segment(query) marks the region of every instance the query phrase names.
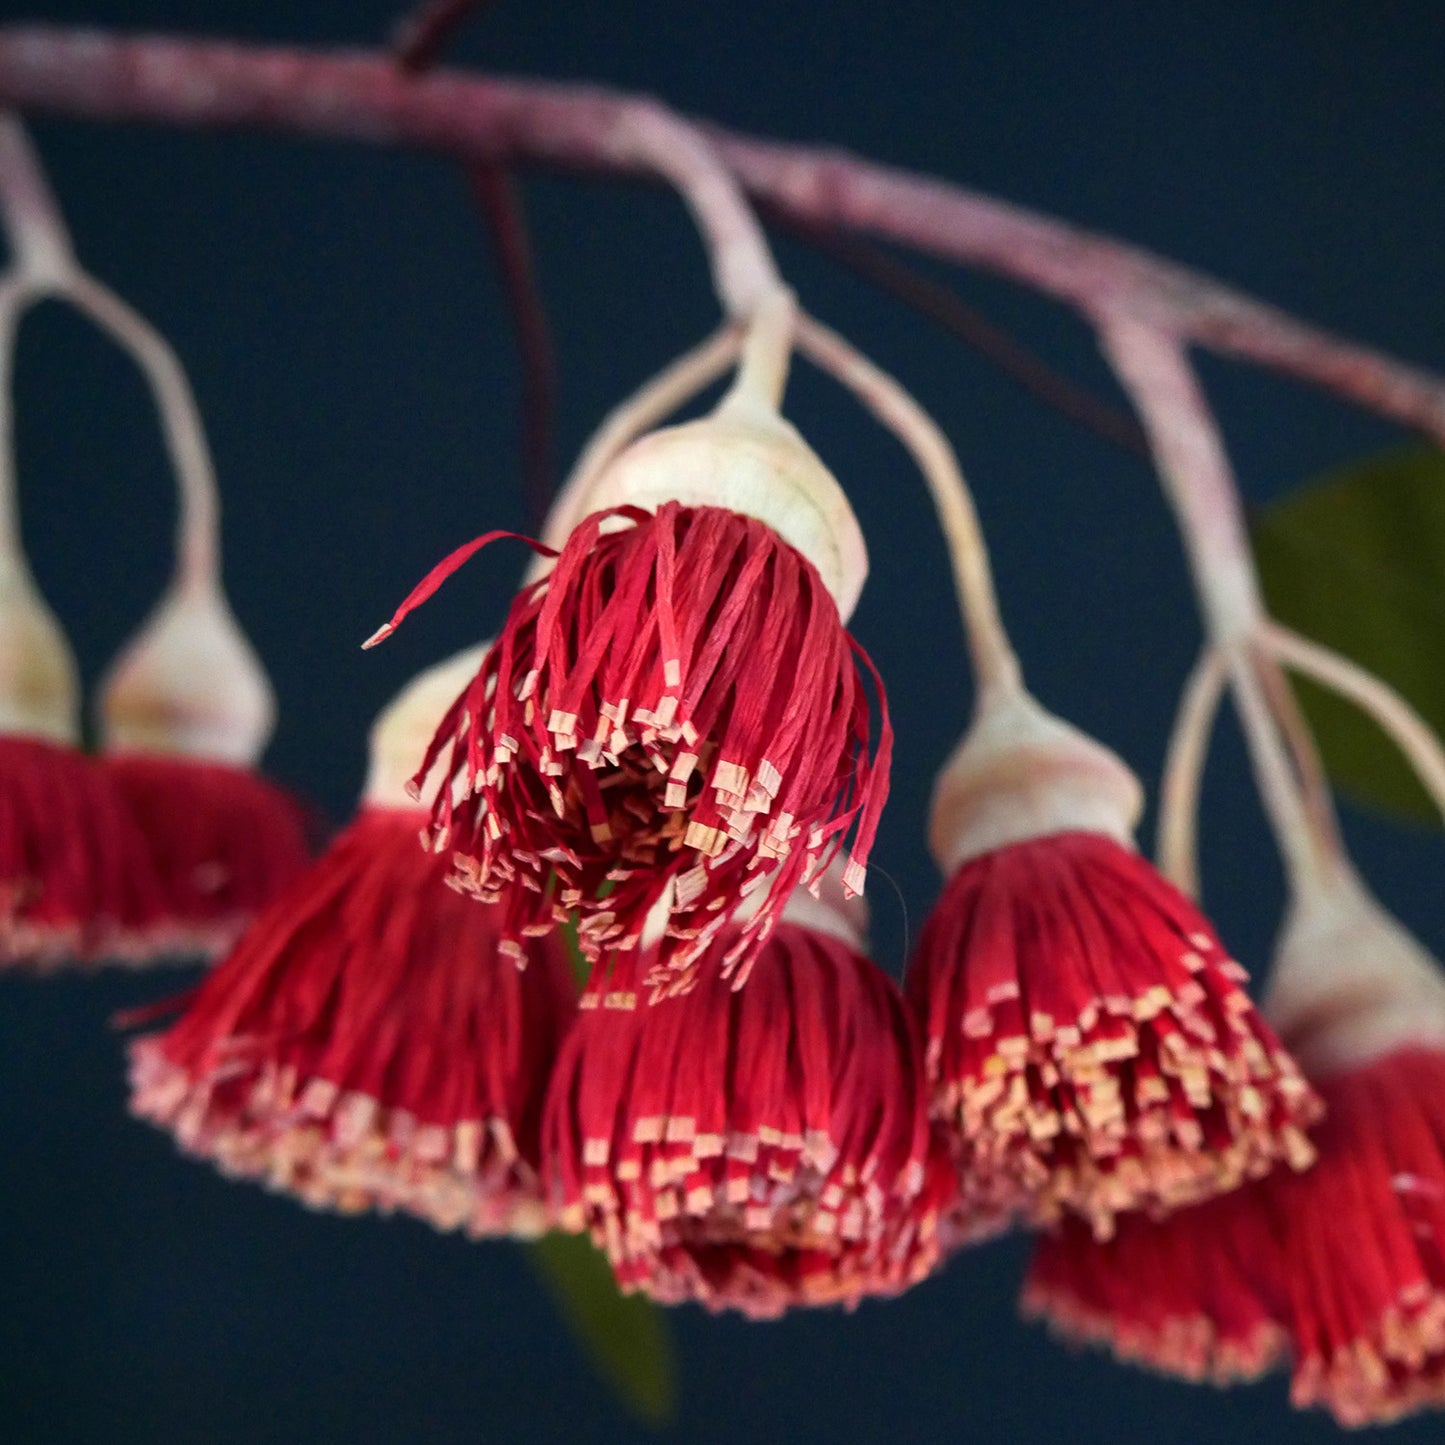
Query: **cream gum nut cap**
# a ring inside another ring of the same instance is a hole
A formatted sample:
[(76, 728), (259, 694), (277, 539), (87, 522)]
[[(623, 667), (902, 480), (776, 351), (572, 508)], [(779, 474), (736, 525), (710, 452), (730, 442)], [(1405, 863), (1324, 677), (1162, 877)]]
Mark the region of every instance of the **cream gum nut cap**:
[(710, 416), (649, 433), (629, 446), (600, 473), (578, 510), (579, 516), (627, 504), (654, 512), (665, 502), (724, 508), (763, 522), (815, 566), (846, 623), (854, 610), (868, 571), (867, 553), (860, 527), (838, 482), (793, 426), (770, 407), (746, 395), (730, 395)]
[(241, 767), (253, 766), (262, 754), (275, 726), (275, 697), (259, 658), (242, 632), (217, 585), (172, 586), (136, 635), (115, 660), (100, 687), (101, 744), (107, 751), (140, 751), (217, 761)]
[(1295, 894), (1282, 928), (1264, 1004), (1266, 1016), (1306, 1072), (1319, 1076), (1364, 1064), (1396, 1048), (1418, 1045), (1445, 1049), (1445, 970), (1376, 900), (1348, 865), (1341, 863), (1329, 881)]
[(1143, 807), (1143, 789), (1130, 769), (1109, 749), (1048, 712), (1020, 688), (983, 701), (978, 716), (938, 776), (934, 790), (930, 826), (930, 848), (940, 869), (947, 877), (970, 859), (1018, 841), (1069, 831), (1102, 833), (1133, 849), (1133, 832)]
[(79, 680), (76, 662), (60, 625), (42, 597), (22, 559), (14, 558), (0, 562), (0, 734), (32, 736), (71, 745), (79, 741)]

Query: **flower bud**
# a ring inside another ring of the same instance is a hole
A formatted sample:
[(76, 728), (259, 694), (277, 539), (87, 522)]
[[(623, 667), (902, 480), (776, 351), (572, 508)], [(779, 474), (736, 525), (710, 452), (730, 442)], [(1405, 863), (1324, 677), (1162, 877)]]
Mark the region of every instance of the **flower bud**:
[(1063, 832), (1078, 831), (1103, 834), (1130, 848), (1143, 802), (1142, 788), (1130, 769), (1109, 749), (1045, 710), (1021, 689), (988, 701), (938, 777), (933, 794), (929, 845), (940, 870), (948, 876), (967, 860), (1015, 842)]
[(649, 433), (630, 446), (599, 475), (579, 512), (590, 513), (627, 505), (654, 511), (666, 500), (689, 506), (717, 506), (761, 521), (817, 568), (845, 623), (855, 609), (868, 569), (867, 555), (860, 527), (837, 480), (792, 425), (772, 409), (745, 395), (734, 395), (708, 417)]
[(259, 760), (274, 727), (275, 703), (265, 672), (218, 588), (171, 588), (114, 663), (101, 685), (100, 715), (105, 750), (183, 755), (247, 767)]

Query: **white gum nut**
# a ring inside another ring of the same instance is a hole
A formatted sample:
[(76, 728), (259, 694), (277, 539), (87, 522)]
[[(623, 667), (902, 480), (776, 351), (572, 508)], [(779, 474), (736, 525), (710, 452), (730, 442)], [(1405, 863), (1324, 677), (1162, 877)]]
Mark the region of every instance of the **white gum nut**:
[(368, 806), (413, 809), (419, 806), (408, 787), (444, 714), (476, 674), (491, 642), (483, 642), (427, 669), (408, 682), (376, 718), (369, 732), (369, 763), (362, 801)]
[(930, 848), (945, 877), (971, 858), (1026, 839), (1069, 831), (1102, 833), (1133, 849), (1133, 832), (1143, 807), (1143, 789), (1130, 769), (1109, 749), (1045, 710), (1021, 688), (984, 701), (977, 717), (935, 782), (930, 823)]
[(58, 621), (44, 601), (24, 564), (16, 559), (0, 563), (0, 734), (38, 737), (71, 745), (79, 741), (79, 678), (75, 659)]
[(1320, 1076), (1366, 1063), (1394, 1049), (1413, 1044), (1445, 1049), (1445, 973), (1436, 959), (1375, 899), (1351, 868), (1343, 864), (1329, 882), (1295, 895), (1281, 931), (1264, 1007), (1268, 1019), (1308, 1074)]
[(743, 396), (732, 396), (708, 417), (651, 432), (628, 447), (599, 474), (578, 510), (579, 516), (626, 504), (654, 512), (668, 500), (691, 506), (714, 506), (752, 517), (768, 526), (816, 567), (846, 623), (855, 608), (867, 573), (867, 555), (861, 530), (838, 481), (793, 427), (770, 407)]
[(172, 587), (116, 660), (101, 683), (99, 709), (102, 747), (108, 751), (141, 751), (252, 767), (259, 759), (274, 729), (276, 708), (272, 688), (257, 655), (243, 633), (217, 586), (188, 587)]

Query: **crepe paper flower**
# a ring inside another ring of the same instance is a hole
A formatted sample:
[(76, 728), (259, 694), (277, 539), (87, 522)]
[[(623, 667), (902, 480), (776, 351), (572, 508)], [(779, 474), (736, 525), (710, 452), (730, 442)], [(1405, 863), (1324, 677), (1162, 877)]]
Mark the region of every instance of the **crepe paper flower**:
[(265, 673), (233, 617), (217, 580), (209, 576), (177, 583), (114, 664), (101, 689), (101, 766), (126, 802), (145, 839), (164, 897), (164, 914), (148, 935), (153, 954), (213, 957), (227, 949), (252, 917), (304, 872), (310, 857), (310, 823), (294, 797), (253, 770), (274, 725), (274, 701)]
[(1303, 1129), (1318, 1115), (1318, 1101), (1245, 992), (1245, 978), (1199, 910), (1133, 851), (1132, 836), (1141, 790), (1121, 761), (1017, 691), (994, 696), (939, 779), (933, 813), (933, 850), (949, 881), (925, 928), (905, 986), (924, 1023), (933, 1112), (953, 1128), (964, 1199), (987, 1230), (1009, 1215), (1034, 1224), (1052, 1223), (1067, 1209), (1082, 1215), (1102, 1238), (1126, 1210), (1168, 1211), (1229, 1190), (1283, 1162), (1303, 1168), (1313, 1156)]
[(1276, 1181), (1269, 1194), (1283, 1241), (1286, 1319), (1295, 1357), (1291, 1399), (1298, 1406), (1324, 1405), (1344, 1426), (1384, 1423), (1425, 1407), (1445, 1408), (1445, 971), (1344, 869), (1325, 890), (1298, 898), (1284, 935), (1267, 1006), (1326, 1101), (1327, 1117), (1315, 1136), (1320, 1160), (1305, 1176)]
[(1022, 1307), (1026, 1316), (1043, 1320), (1067, 1342), (1107, 1347), (1118, 1359), (1191, 1381), (1225, 1385), (1256, 1379), (1283, 1361), (1289, 1341), (1282, 1321), (1283, 1284), (1278, 1226), (1260, 1193), (1267, 1185), (1248, 1185), (1157, 1221), (1137, 1212), (1119, 1217), (1113, 1238), (1098, 1241), (1084, 1221), (1066, 1216), (1057, 1230), (1039, 1236), (1023, 1290)]
[(917, 1033), (894, 983), (863, 955), (857, 929), (839, 908), (841, 887), (836, 867), (826, 882), (833, 902), (820, 904), (804, 890), (794, 894), (745, 988), (736, 988), (723, 969), (733, 941), (726, 930), (716, 938), (689, 992), (657, 1002), (585, 1009), (560, 1054), (547, 1104), (543, 1141), (567, 1228), (587, 1228), (611, 1260), (621, 1286), (670, 1304), (689, 1300), (766, 1319), (797, 1305), (855, 1304), (866, 1295), (897, 1293), (930, 1271), (938, 1260), (937, 1220), (956, 1188), (946, 1156), (931, 1169)]
[[(742, 980), (795, 884), (814, 881), (853, 834), (844, 884), (858, 892), (887, 787), (891, 734), (885, 709), (872, 756), (866, 674), (883, 695), (870, 663), (844, 628), (867, 568), (860, 533), (836, 482), (793, 429), (772, 409), (732, 392), (712, 417), (645, 435), (601, 469), (582, 516), (546, 575), (519, 593), (496, 643), (443, 722), (423, 767), (440, 765), (452, 784), (439, 792), (433, 814), (433, 847), (455, 851), (460, 886), (502, 909), (510, 945), (576, 917), (580, 949), (589, 961), (649, 945), (655, 966), (685, 974), (728, 932), (724, 969)], [(455, 553), (427, 578), (371, 641), (379, 641), (470, 555), (500, 534), (489, 534)], [(727, 926), (745, 896), (756, 905), (741, 929)]]
[(549, 1224), (538, 1181), (540, 1112), (553, 1057), (575, 1010), (575, 986), (558, 940), (529, 940), (525, 970), (499, 948), (500, 913), (446, 887), (446, 864), (419, 846), (425, 813), (401, 787), (441, 708), (477, 662), (476, 650), (420, 676), (384, 713), (373, 731), (371, 771), (360, 812), (321, 858), (260, 915), (227, 958), (199, 986), (169, 1028), (131, 1044), (132, 1111), (172, 1132), (184, 1150), (213, 1160), (222, 1171), (292, 1193), (309, 1205), (347, 1211), (401, 1209), (444, 1229), (461, 1228), (474, 1235), (538, 1233)]
[(17, 322), (32, 296), (23, 276), (13, 272), (0, 279), (0, 967), (51, 968), (135, 953), (138, 934), (158, 916), (161, 901), (143, 841), (118, 792), (79, 749), (79, 683), (75, 660), (59, 624), (39, 592), (21, 544), (11, 439), (9, 371)]

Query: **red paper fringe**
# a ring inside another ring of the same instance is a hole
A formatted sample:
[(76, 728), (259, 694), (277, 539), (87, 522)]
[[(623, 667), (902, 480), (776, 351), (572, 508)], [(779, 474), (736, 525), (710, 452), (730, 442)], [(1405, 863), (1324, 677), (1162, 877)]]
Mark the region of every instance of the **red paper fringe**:
[(1049, 1224), (1070, 1208), (1106, 1237), (1117, 1213), (1141, 1207), (1164, 1212), (1236, 1187), (1282, 1160), (1301, 1168), (1313, 1157), (1303, 1130), (1318, 1116), (1318, 1100), (1243, 989), (1246, 978), (1197, 909), (1139, 856), (1103, 835), (1067, 832), (1013, 844), (969, 861), (953, 876), (926, 926), (905, 986), (924, 1023), (934, 1114), (952, 1124), (964, 1198), (985, 1231), (1010, 1215)]
[(1445, 1406), (1445, 1051), (1408, 1047), (1318, 1082), (1329, 1112), (1316, 1135), (1320, 1162), (1303, 1177), (1280, 1180), (1271, 1190), (1284, 1237), (1289, 1322), (1297, 1354), (1291, 1399), (1297, 1406), (1324, 1405), (1345, 1426), (1385, 1423), (1422, 1408)]
[(937, 1263), (936, 1218), (955, 1190), (948, 1161), (930, 1171), (923, 1079), (915, 1030), (896, 986), (878, 968), (837, 940), (784, 921), (771, 936), (751, 985), (738, 991), (722, 974), (731, 938), (718, 938), (692, 993), (647, 1007), (585, 1009), (561, 1051), (548, 1100), (543, 1140), (568, 1228), (588, 1228), (611, 1260), (621, 1285), (671, 1304), (687, 1299), (767, 1318), (794, 1304), (855, 1303), (865, 1294), (897, 1293)]
[[(853, 832), (847, 887), (858, 892), (886, 790), (892, 734), (884, 705), (876, 753), (869, 759), (870, 707), (859, 669), (877, 675), (846, 631), (817, 571), (765, 525), (722, 509), (666, 503), (655, 516), (631, 507), (593, 515), (575, 528), (548, 578), (521, 592), (479, 673), (445, 717), (416, 779), (418, 788), (440, 759), (447, 777), (432, 814), (434, 847), (455, 849), (461, 886), (504, 909), (506, 938), (514, 942), (578, 915), (580, 947), (589, 960), (641, 945), (649, 912), (662, 905), (656, 956), (663, 968), (686, 974), (708, 950), (745, 894), (770, 887), (769, 898), (743, 928), (731, 930), (726, 966), (742, 979), (796, 882), (815, 878)], [(476, 546), (447, 560), (413, 594), (423, 600)]]
[(257, 920), (232, 954), (203, 981), (171, 1028), (131, 1044), (132, 1111), (173, 1132), (184, 1150), (214, 1160), (225, 1173), (260, 1180), (313, 1206), (349, 1211), (396, 1208), (471, 1234), (535, 1233), (548, 1223), (538, 1182), (540, 1110), (553, 1057), (575, 1010), (575, 989), (561, 948), (553, 940), (532, 943), (525, 971), (498, 952), (498, 914), (444, 886), (446, 866), (418, 846), (421, 810), (364, 810), (320, 860)]
[(164, 913), (149, 936), (154, 954), (214, 957), (230, 947), (250, 920), (304, 872), (310, 860), (307, 815), (294, 798), (250, 769), (177, 756), (122, 752), (97, 759), (136, 819), (149, 850), (164, 899)]
[(1122, 1216), (1113, 1239), (1099, 1242), (1079, 1219), (1066, 1218), (1058, 1232), (1040, 1237), (1023, 1290), (1022, 1309), (1027, 1316), (1042, 1319), (1070, 1342), (1103, 1346), (1121, 1360), (1194, 1381), (1225, 1385), (1255, 1379), (1281, 1362), (1289, 1344), (1282, 1321), (1283, 1287), (1279, 1240), (1263, 1187), (1253, 1184), (1156, 1221), (1138, 1214)]
[(76, 750), (38, 737), (0, 736), (0, 967), (26, 967), (48, 970), (72, 963), (93, 964), (108, 960), (135, 962), (147, 956), (143, 938), (162, 913), (162, 900), (145, 845), (119, 791), (94, 762)]

